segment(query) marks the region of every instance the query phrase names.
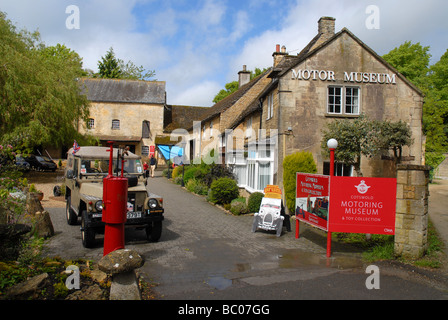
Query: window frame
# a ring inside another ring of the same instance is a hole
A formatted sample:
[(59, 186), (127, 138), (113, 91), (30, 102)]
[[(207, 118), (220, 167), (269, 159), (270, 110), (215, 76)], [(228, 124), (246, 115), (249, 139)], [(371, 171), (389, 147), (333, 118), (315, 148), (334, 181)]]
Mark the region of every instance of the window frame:
[[(358, 86), (331, 85), (327, 87), (326, 115), (358, 116), (361, 114), (361, 88)], [(331, 89), (339, 89), (341, 94), (337, 95), (335, 91), (332, 95), (330, 92)], [(352, 112), (347, 112), (347, 107), (351, 108)], [(339, 97), (339, 104), (336, 103), (336, 97)], [(350, 103), (346, 103), (348, 98), (350, 98)], [(354, 101), (357, 101), (357, 105), (353, 104)], [(336, 112), (338, 106), (339, 108), (339, 112)], [(351, 94), (347, 94), (350, 90)], [(352, 94), (357, 91), (357, 94)], [(352, 111), (356, 110), (356, 112)]]
[(89, 118), (87, 122), (87, 128), (90, 129), (95, 129), (95, 119), (93, 118)]
[[(114, 130), (120, 130), (120, 120), (118, 119), (112, 119), (111, 129)], [(118, 126), (116, 125), (118, 122)]]

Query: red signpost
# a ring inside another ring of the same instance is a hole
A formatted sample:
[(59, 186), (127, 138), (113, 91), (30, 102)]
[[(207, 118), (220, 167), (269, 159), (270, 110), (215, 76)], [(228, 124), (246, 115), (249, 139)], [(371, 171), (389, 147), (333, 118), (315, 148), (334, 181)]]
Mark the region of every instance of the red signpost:
[(328, 232), (327, 237), (327, 257), (331, 257), (331, 232), (382, 234), (394, 235), (395, 231), (396, 185), (396, 178), (374, 178), (326, 176), (311, 174), (297, 173), (296, 198), (296, 238), (299, 238), (299, 220)]

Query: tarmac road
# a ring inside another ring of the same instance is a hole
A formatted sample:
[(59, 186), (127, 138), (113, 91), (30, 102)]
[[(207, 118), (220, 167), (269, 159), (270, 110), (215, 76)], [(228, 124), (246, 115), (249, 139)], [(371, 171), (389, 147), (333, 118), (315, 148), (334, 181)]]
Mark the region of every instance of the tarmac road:
[[(157, 171), (157, 176), (149, 180), (149, 189), (164, 197), (165, 215), (162, 236), (158, 243), (147, 243), (144, 231), (126, 230), (126, 248), (136, 249), (145, 259), (145, 265), (138, 270), (149, 282), (158, 284), (154, 289), (161, 300), (268, 300), (339, 299), (343, 300), (362, 299), (448, 299), (448, 278), (444, 272), (430, 272), (399, 264), (383, 262), (377, 262), (380, 289), (367, 289), (366, 281), (369, 276), (358, 252), (349, 246), (333, 243), (331, 259), (325, 258), (326, 242), (325, 234), (302, 225), (300, 239), (295, 239), (294, 232), (285, 232), (278, 238), (272, 233), (263, 231), (251, 232), (253, 216), (233, 216), (206, 202), (204, 198), (190, 193), (164, 178)], [(102, 255), (102, 239), (98, 236), (96, 249), (86, 249), (82, 247), (79, 226), (69, 226), (65, 221), (65, 210), (62, 202), (60, 206), (45, 208), (50, 212), (56, 233), (45, 245), (45, 254), (49, 256), (58, 255), (67, 259), (85, 258), (99, 260)]]

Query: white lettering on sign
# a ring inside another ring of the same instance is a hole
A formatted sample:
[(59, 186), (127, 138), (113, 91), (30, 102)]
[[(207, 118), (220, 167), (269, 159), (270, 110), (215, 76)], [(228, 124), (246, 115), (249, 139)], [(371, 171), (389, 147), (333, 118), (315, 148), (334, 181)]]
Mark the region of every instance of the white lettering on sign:
[[(391, 84), (396, 84), (396, 75), (394, 74), (377, 73), (357, 72), (344, 72), (343, 82), (362, 83), (368, 83)], [(291, 80), (311, 80), (332, 81), (336, 81), (335, 72), (330, 70), (316, 70), (300, 69), (296, 70), (292, 69)]]

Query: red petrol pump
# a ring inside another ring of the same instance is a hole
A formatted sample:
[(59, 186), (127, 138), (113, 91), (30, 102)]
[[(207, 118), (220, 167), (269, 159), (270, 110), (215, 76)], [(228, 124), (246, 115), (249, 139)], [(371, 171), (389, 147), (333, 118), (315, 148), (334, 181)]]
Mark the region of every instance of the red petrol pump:
[(127, 218), (128, 180), (127, 178), (123, 177), (124, 155), (127, 151), (123, 151), (121, 155), (118, 148), (117, 162), (121, 160), (121, 176), (113, 176), (113, 142), (108, 140), (110, 155), (108, 175), (103, 180), (103, 208), (102, 221), (105, 222), (104, 244), (103, 255), (104, 256), (113, 251), (124, 248), (124, 237), (125, 239), (124, 226)]

